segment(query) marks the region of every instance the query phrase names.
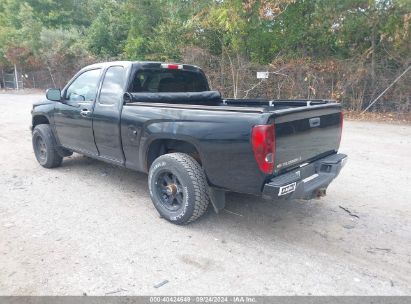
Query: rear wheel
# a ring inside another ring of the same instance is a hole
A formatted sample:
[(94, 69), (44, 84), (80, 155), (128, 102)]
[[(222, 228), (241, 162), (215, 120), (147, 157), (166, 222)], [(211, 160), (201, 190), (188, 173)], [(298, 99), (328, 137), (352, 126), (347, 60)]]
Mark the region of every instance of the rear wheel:
[(50, 125), (46, 124), (40, 124), (35, 127), (32, 134), (32, 142), (34, 151), (36, 158), (40, 165), (47, 168), (52, 168), (60, 166), (62, 162), (62, 157), (58, 153), (56, 149), (56, 142), (53, 134), (51, 130)]
[(193, 157), (183, 153), (172, 153), (158, 157), (152, 164), (150, 168), (148, 180), (151, 198), (155, 207), (163, 218), (173, 223), (181, 225), (194, 221), (203, 215), (207, 208), (209, 201), (206, 176), (203, 169)]

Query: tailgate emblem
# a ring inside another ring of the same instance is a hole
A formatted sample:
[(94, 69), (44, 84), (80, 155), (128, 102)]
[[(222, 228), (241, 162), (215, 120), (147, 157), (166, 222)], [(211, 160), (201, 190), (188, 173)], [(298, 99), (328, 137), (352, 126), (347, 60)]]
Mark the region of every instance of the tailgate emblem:
[(295, 182), (291, 184), (290, 184), (280, 187), (279, 191), (278, 196), (281, 196), (295, 191), (296, 187), (296, 182)]
[(320, 117), (317, 117), (309, 119), (309, 124), (311, 128), (320, 126)]

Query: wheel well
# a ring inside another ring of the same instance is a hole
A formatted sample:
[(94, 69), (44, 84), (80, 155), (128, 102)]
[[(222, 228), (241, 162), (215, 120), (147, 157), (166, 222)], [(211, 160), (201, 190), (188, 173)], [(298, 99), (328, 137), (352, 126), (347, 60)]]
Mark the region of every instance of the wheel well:
[(49, 124), (49, 121), (46, 116), (41, 115), (37, 115), (33, 117), (32, 126), (33, 128), (38, 125), (41, 124)]
[(149, 169), (153, 161), (160, 156), (166, 154), (170, 153), (177, 152), (185, 153), (193, 157), (200, 165), (202, 164), (199, 152), (194, 145), (188, 142), (180, 140), (168, 139), (160, 139), (153, 141), (150, 145), (147, 155), (147, 169)]

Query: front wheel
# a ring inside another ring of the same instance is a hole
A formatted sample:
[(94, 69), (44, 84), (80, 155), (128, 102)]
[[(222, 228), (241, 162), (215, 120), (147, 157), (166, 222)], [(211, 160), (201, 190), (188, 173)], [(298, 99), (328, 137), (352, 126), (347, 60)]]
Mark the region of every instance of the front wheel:
[(46, 168), (52, 168), (60, 166), (62, 162), (62, 158), (56, 150), (56, 142), (49, 124), (40, 124), (35, 127), (32, 134), (32, 142), (34, 151), (36, 158), (40, 165)]
[(162, 217), (171, 222), (180, 225), (189, 223), (196, 220), (203, 215), (207, 208), (209, 201), (207, 183), (206, 177), (203, 169), (193, 157), (183, 153), (172, 153), (160, 156), (153, 162), (150, 168), (148, 179), (150, 195), (154, 205)]

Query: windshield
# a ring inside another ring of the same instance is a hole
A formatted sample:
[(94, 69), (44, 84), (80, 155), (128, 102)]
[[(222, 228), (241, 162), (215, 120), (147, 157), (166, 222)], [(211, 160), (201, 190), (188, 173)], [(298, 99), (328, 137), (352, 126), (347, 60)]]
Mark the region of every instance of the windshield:
[(181, 70), (159, 69), (145, 69), (137, 71), (130, 88), (130, 92), (200, 92), (208, 90), (206, 78), (201, 73)]

